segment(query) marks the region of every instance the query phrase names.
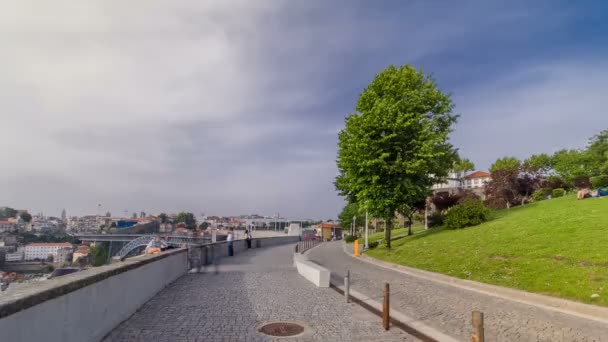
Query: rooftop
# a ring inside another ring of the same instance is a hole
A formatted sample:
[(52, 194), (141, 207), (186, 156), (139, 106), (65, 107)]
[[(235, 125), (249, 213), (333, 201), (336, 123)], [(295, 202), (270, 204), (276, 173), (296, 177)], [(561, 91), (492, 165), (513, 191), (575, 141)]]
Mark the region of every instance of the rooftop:
[(482, 178), (486, 178), (491, 177), (491, 174), (483, 171), (476, 171), (464, 177), (465, 179)]
[(64, 243), (31, 243), (26, 245), (27, 248), (27, 246), (36, 247), (50, 247), (54, 246), (61, 247), (72, 247), (72, 245), (71, 244), (67, 242), (62, 242)]

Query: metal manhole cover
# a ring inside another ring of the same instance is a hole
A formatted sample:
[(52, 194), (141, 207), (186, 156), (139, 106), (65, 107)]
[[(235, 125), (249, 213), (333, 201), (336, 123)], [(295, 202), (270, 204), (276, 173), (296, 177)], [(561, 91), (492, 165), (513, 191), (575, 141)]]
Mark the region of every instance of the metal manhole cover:
[(276, 322), (272, 323), (269, 323), (262, 326), (257, 330), (262, 333), (270, 336), (279, 337), (292, 337), (304, 333), (305, 327), (299, 324), (288, 322)]

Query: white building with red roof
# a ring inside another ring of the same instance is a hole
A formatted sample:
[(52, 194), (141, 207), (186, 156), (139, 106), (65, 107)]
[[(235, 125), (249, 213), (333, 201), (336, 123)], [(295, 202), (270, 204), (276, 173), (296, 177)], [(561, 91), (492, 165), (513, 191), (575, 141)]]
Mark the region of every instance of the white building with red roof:
[(467, 189), (482, 188), (491, 180), (491, 174), (483, 171), (476, 171), (464, 177), (462, 181), (463, 188)]
[(67, 242), (61, 243), (30, 243), (25, 246), (25, 259), (26, 261), (38, 259), (44, 260), (51, 254), (56, 260), (59, 256), (64, 254), (64, 249), (73, 249), (73, 246)]

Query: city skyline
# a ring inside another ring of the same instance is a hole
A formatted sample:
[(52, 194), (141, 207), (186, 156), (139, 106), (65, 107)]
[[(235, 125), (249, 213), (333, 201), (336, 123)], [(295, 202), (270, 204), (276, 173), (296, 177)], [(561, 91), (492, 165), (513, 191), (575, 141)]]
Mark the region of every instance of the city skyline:
[(107, 203), (109, 212), (120, 213), (136, 205), (151, 212), (204, 211), (221, 215), (252, 212), (267, 213), (281, 212), (286, 217), (335, 218), (344, 203), (334, 189), (337, 132), (343, 127), (344, 117), (355, 110), (357, 97), (377, 72), (391, 64), (412, 64), (434, 75), (442, 90), (452, 93), (456, 112), (461, 116), (451, 140), (481, 170), (487, 170), (492, 161), (505, 155), (526, 156), (532, 153), (553, 152), (555, 148), (584, 148), (587, 139), (608, 125), (602, 98), (608, 89), (606, 55), (608, 23), (601, 17), (608, 9), (602, 1), (582, 6), (565, 1), (511, 2), (506, 6), (479, 1), (436, 5), (423, 2), (312, 1), (303, 3), (231, 1), (201, 3), (92, 1), (86, 3), (21, 1), (5, 5), (0, 15), (0, 35), (6, 43), (0, 49), (0, 89), (3, 95), (3, 131), (0, 142), (6, 149), (0, 174), (0, 203), (59, 215), (63, 207), (71, 214), (95, 214), (99, 203)]

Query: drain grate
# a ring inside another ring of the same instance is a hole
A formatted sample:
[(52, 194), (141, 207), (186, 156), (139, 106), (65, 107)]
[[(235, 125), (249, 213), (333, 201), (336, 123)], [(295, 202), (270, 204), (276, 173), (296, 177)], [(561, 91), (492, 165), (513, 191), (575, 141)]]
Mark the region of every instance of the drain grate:
[(260, 327), (258, 331), (262, 333), (270, 336), (281, 337), (287, 337), (299, 335), (303, 333), (305, 329), (302, 325), (294, 323), (288, 322), (276, 322), (272, 323), (266, 324)]

